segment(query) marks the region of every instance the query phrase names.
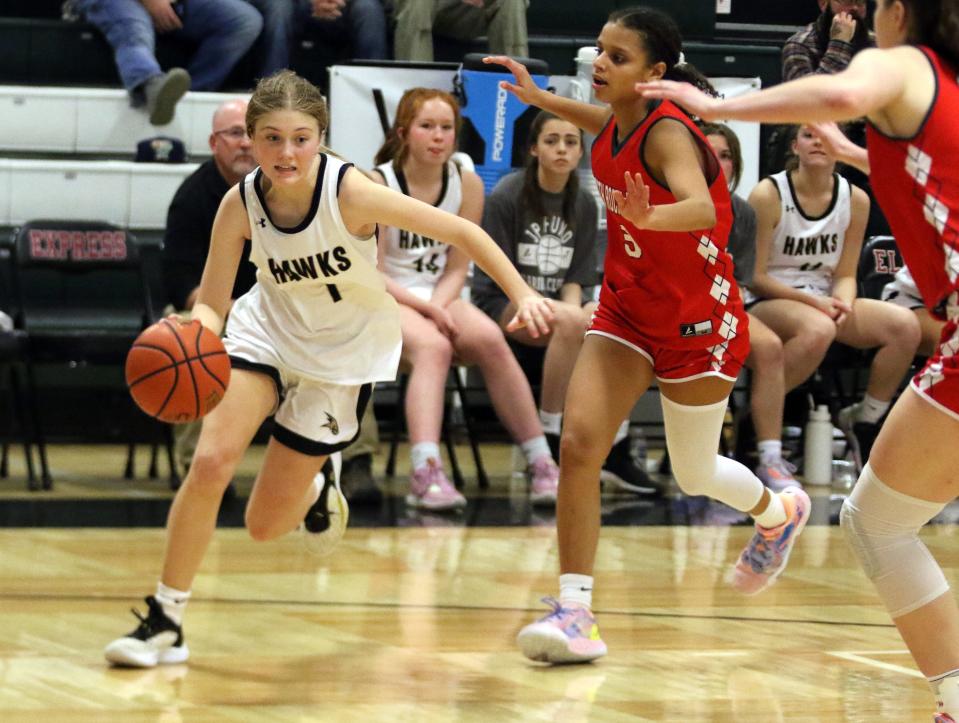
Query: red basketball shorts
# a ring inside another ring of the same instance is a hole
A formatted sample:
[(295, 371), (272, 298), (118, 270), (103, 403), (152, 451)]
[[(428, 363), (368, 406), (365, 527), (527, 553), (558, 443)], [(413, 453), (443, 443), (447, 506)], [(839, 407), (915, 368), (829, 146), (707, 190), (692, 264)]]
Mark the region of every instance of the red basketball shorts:
[(944, 328), (935, 355), (930, 357), (923, 369), (915, 375), (911, 383), (914, 390), (934, 406), (959, 420), (959, 324), (957, 319), (951, 319)]
[(679, 382), (714, 376), (735, 381), (749, 352), (748, 327), (747, 316), (739, 306), (734, 335), (721, 344), (707, 347), (688, 349), (677, 349), (665, 347), (645, 335), (641, 327), (629, 321), (624, 310), (619, 308), (611, 295), (605, 295), (593, 315), (587, 334), (605, 336), (632, 348), (646, 358), (652, 366), (658, 380), (664, 382)]

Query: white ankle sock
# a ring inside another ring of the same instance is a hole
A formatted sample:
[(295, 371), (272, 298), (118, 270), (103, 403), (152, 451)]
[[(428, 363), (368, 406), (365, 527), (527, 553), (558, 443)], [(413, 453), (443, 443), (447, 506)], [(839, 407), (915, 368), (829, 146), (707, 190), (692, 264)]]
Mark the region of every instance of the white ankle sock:
[(178, 625), (182, 624), (183, 617), (187, 603), (191, 595), (191, 591), (181, 591), (158, 582), (155, 598), (160, 604), (165, 614)]
[(439, 465), (440, 459), (439, 443), (433, 442), (421, 442), (412, 446), (410, 451), (412, 468), (414, 471), (426, 466), (429, 460), (433, 458)]
[(783, 504), (778, 494), (770, 491), (770, 497), (769, 504), (763, 512), (753, 516), (756, 523), (767, 529), (776, 527), (783, 524), (787, 518)]
[(544, 433), (558, 435), (561, 433), (561, 429), (563, 414), (562, 412), (552, 413), (554, 412), (547, 412), (541, 409), (539, 412), (539, 417), (543, 427)]
[(881, 401), (874, 398), (867, 394), (865, 394), (858, 409), (857, 421), (873, 424), (877, 424), (889, 408), (891, 403), (890, 401)]
[(928, 678), (931, 687), (937, 703), (937, 712), (946, 713), (955, 719), (959, 714), (959, 670), (953, 670), (946, 673)]
[(586, 575), (571, 573), (559, 575), (560, 589), (560, 604), (572, 603), (590, 608), (592, 601), (593, 577)]
[(613, 445), (617, 444), (628, 436), (630, 420), (628, 418), (622, 422), (615, 435)]
[(527, 464), (531, 465), (539, 458), (545, 456), (552, 458), (552, 454), (547, 441), (545, 435), (540, 435), (520, 443), (520, 446), (526, 458)]
[(773, 465), (781, 460), (782, 450), (782, 444), (781, 440), (774, 440), (770, 439), (758, 441), (757, 448), (759, 455), (760, 464), (763, 466)]

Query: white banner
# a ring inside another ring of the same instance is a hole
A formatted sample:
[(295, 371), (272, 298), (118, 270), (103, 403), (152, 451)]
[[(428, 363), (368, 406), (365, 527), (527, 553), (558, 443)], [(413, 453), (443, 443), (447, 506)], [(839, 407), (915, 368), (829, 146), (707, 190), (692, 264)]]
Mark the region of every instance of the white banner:
[[(330, 68), (330, 103), (331, 114), (328, 144), (338, 153), (362, 168), (371, 169), (374, 156), (384, 139), (373, 91), (381, 92), (388, 122), (392, 122), (396, 106), (405, 90), (419, 86), (453, 91), (454, 70), (354, 65), (338, 65)], [(759, 125), (755, 123), (729, 122), (741, 141), (744, 164), (743, 175), (737, 192), (746, 197), (758, 181), (759, 163)], [(726, 98), (738, 96), (760, 88), (760, 79), (715, 78), (710, 81)], [(548, 83), (560, 94), (568, 97), (572, 76), (551, 76)]]

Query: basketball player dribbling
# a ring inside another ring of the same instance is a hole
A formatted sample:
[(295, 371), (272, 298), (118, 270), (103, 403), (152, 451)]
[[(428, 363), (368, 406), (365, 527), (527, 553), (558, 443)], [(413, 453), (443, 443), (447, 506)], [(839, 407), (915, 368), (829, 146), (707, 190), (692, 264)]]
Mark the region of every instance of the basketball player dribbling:
[(808, 518), (809, 498), (795, 486), (773, 494), (746, 466), (716, 453), (729, 395), (748, 350), (747, 320), (725, 248), (732, 220), (729, 193), (716, 156), (691, 119), (671, 102), (648, 102), (635, 95), (634, 83), (666, 77), (696, 80), (708, 88), (706, 80), (681, 60), (681, 39), (674, 22), (664, 14), (644, 7), (613, 12), (599, 35), (593, 85), (597, 100), (609, 104), (609, 109), (562, 98), (537, 88), (522, 65), (502, 55), (485, 59), (508, 67), (516, 82), (502, 84), (524, 102), (541, 107), (597, 136), (592, 148), (592, 169), (607, 209), (608, 242), (601, 296), (571, 378), (564, 415), (557, 522), (560, 563), (560, 597), (549, 614), (520, 631), (517, 641), (527, 658), (555, 663), (588, 661), (606, 654), (591, 608), (594, 562), (600, 527), (599, 469), (619, 425), (654, 379), (659, 382), (667, 445), (677, 484), (688, 495), (707, 495), (754, 517), (757, 530), (733, 569), (733, 587), (751, 595), (775, 582)]
[(785, 123), (837, 121), (867, 117), (867, 151), (853, 148), (842, 159), (870, 172), (871, 185), (928, 310), (945, 323), (938, 349), (895, 404), (881, 430), (855, 488), (842, 507), (842, 529), (936, 697), (938, 723), (959, 721), (959, 610), (942, 570), (918, 537), (919, 530), (955, 498), (959, 472), (959, 224), (959, 142), (954, 121), (959, 113), (959, 0), (878, 0), (874, 18), (878, 49), (859, 52), (845, 72), (830, 76), (813, 76), (729, 101), (712, 100), (689, 85), (657, 82), (636, 86), (645, 98), (671, 98), (702, 117)]
[(272, 540), (302, 524), (317, 547), (329, 549), (342, 535), (348, 511), (334, 475), (316, 476), (327, 458), (354, 440), (373, 382), (394, 379), (400, 355), (400, 330), (396, 307), (376, 266), (376, 224), (381, 223), (448, 240), (489, 272), (517, 305), (515, 324), (528, 326), (533, 334), (549, 332), (550, 304), (526, 285), (507, 258), (477, 225), (382, 187), (320, 146), (329, 116), (319, 89), (288, 70), (259, 81), (249, 103), (245, 121), (259, 167), (226, 194), (219, 208), (193, 317), (217, 334), (221, 331), (245, 237), (252, 240), (251, 259), (257, 267), (257, 283), (232, 306), (224, 340), (234, 370), (223, 401), (204, 419), (194, 460), (170, 510), (164, 566), (155, 595), (147, 597), (148, 613), (133, 632), (110, 643), (104, 652), (110, 663), (140, 667), (183, 662), (190, 656), (180, 627), (191, 587), (215, 528), (218, 508), (239, 461), (266, 417), (275, 415), (274, 429), (245, 511), (246, 526), (253, 540)]

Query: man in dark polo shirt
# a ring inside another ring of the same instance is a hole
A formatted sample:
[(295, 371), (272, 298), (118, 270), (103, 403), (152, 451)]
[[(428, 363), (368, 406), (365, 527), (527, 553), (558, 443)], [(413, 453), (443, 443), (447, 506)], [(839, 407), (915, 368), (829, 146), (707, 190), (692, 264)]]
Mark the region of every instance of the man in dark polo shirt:
[[(179, 186), (169, 207), (163, 247), (163, 275), (168, 301), (179, 312), (189, 314), (196, 301), (203, 270), (209, 250), (213, 224), (220, 202), (230, 187), (240, 182), (257, 165), (252, 153), (252, 143), (246, 132), (247, 100), (237, 99), (225, 102), (215, 111), (209, 142), (213, 157), (205, 162)], [(372, 454), (378, 441), (376, 425), (371, 403), (362, 422), (361, 437), (343, 452), (342, 488), (350, 502), (377, 503), (382, 496), (372, 476)], [(180, 471), (185, 474), (194, 453), (200, 426), (199, 422), (175, 427), (175, 456)], [(248, 291), (255, 282), (256, 267), (249, 261), (250, 243), (247, 239), (237, 272), (232, 294), (234, 300)]]

